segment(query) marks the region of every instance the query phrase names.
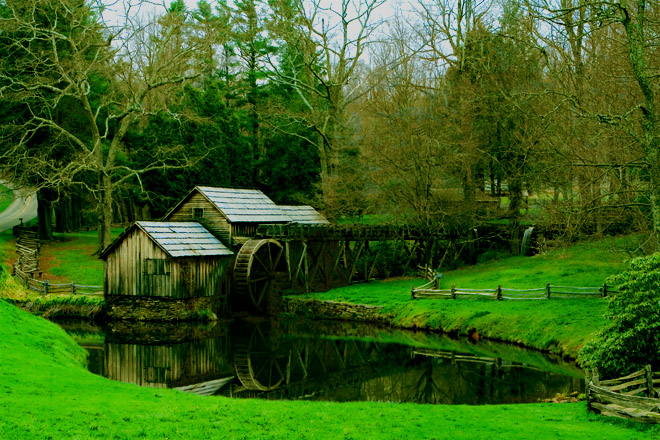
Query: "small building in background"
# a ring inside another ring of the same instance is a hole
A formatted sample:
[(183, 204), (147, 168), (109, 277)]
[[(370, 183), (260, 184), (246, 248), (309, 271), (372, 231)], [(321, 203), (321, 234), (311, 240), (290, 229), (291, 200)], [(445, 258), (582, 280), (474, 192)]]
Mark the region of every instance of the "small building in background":
[(153, 222), (141, 221), (133, 224), (99, 255), (104, 261), (104, 290), (108, 316), (112, 318), (127, 319), (177, 320), (203, 318), (219, 311), (227, 300), (230, 283), (227, 274), (233, 252), (197, 222)]

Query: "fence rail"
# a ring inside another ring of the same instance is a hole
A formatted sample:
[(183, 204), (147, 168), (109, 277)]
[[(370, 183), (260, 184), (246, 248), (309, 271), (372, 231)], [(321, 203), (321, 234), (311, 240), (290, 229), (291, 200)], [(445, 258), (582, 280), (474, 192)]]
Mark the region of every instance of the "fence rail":
[(458, 288), (453, 284), (450, 289), (443, 289), (439, 288), (439, 277), (421, 286), (411, 288), (411, 295), (413, 299), (418, 298), (447, 298), (456, 299), (460, 297), (479, 296), (490, 297), (497, 300), (548, 300), (552, 298), (572, 298), (605, 297), (611, 293), (618, 293), (605, 284), (598, 287), (553, 286), (548, 283), (542, 288), (522, 289), (502, 288), (500, 284), (494, 289), (490, 289), (482, 288), (478, 289)]
[(44, 281), (36, 280), (32, 277), (30, 273), (21, 271), (19, 268), (14, 267), (13, 273), (16, 278), (30, 290), (45, 294), (62, 294), (66, 293), (76, 295), (76, 294), (87, 295), (103, 295), (103, 286), (91, 285), (82, 285), (74, 283), (59, 284), (51, 283), (47, 280)]
[(645, 423), (660, 424), (660, 401), (655, 385), (660, 385), (660, 373), (652, 371), (651, 366), (649, 364), (643, 369), (624, 377), (600, 381), (597, 369), (592, 370), (591, 376), (587, 377), (586, 391), (588, 408), (604, 415), (630, 419)]

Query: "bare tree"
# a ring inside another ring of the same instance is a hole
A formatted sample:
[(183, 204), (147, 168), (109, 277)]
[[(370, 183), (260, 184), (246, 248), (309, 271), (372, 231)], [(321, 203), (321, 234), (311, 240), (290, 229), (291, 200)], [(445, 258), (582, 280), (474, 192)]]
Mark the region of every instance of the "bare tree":
[(271, 22), (272, 34), (286, 43), (288, 56), (272, 62), (271, 67), (274, 80), (293, 89), (303, 103), (306, 110), (303, 114), (290, 114), (291, 117), (302, 121), (317, 134), (316, 139), (306, 139), (317, 148), (321, 166), (321, 177), (326, 194), (328, 181), (337, 175), (341, 150), (350, 140), (350, 118), (346, 110), (364, 92), (361, 79), (355, 74), (378, 23), (374, 18), (374, 11), (385, 0), (343, 0), (336, 2), (324, 2), (320, 0), (305, 1), (295, 0), (274, 2), (275, 19)]
[[(131, 125), (153, 110), (166, 108), (168, 92), (198, 75), (199, 70), (194, 53), (197, 48), (186, 36), (184, 11), (173, 9), (161, 18), (159, 25), (151, 28), (131, 26), (133, 18), (129, 10), (120, 26), (109, 28), (98, 20), (100, 12), (81, 0), (8, 0), (0, 19), (1, 35), (7, 54), (0, 62), (0, 99), (18, 106), (25, 115), (23, 119), (10, 121), (3, 131), (8, 137), (2, 144), (2, 164), (5, 172), (10, 170), (17, 178), (29, 167), (31, 171), (39, 170), (39, 186), (56, 188), (74, 183), (87, 186), (95, 195), (98, 217), (100, 250), (109, 244), (113, 212), (113, 189), (149, 170), (176, 165), (166, 161), (167, 151), (156, 152), (148, 166), (133, 170), (126, 160), (122, 160), (123, 140)], [(74, 109), (78, 123), (71, 123), (71, 115), (61, 115), (65, 108)], [(66, 155), (54, 150), (56, 145), (66, 145)], [(43, 133), (50, 133), (49, 146), (42, 143)], [(55, 154), (45, 154), (49, 150)]]
[[(660, 84), (660, 65), (658, 58), (660, 13), (657, 2), (640, 0), (630, 1), (564, 0), (556, 1), (531, 1), (533, 7), (545, 22), (554, 27), (560, 26), (565, 29), (573, 52), (572, 61), (575, 68), (583, 68), (582, 58), (590, 51), (581, 49), (587, 33), (606, 33), (610, 69), (612, 73), (607, 80), (611, 85), (605, 93), (611, 93), (614, 99), (588, 102), (581, 98), (570, 99), (577, 114), (617, 130), (623, 137), (617, 140), (620, 145), (625, 138), (625, 145), (618, 148), (639, 151), (638, 155), (619, 156), (619, 160), (613, 161), (611, 168), (629, 171), (631, 162), (634, 167), (641, 163), (648, 176), (644, 191), (649, 200), (655, 249), (660, 249), (660, 117), (657, 106), (657, 89)], [(581, 83), (584, 88), (596, 85), (585, 80)], [(623, 176), (623, 192), (629, 192)], [(601, 59), (605, 52), (601, 51), (597, 54)], [(604, 196), (596, 194), (600, 199)]]

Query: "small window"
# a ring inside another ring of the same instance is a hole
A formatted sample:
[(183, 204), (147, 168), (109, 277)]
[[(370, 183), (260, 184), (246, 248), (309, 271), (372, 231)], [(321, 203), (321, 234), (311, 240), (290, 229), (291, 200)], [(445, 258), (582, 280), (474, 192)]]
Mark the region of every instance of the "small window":
[(204, 216), (204, 209), (202, 208), (193, 208), (193, 218), (197, 219), (205, 217)]
[(163, 259), (145, 259), (143, 267), (143, 273), (147, 275), (170, 275), (170, 261)]

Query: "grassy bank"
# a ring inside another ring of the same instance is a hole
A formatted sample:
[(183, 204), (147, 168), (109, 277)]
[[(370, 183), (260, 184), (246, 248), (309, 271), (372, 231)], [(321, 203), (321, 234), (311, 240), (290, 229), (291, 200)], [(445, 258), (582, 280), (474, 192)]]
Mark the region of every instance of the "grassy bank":
[[(411, 299), (410, 292), (411, 286), (426, 282), (418, 278), (348, 286), (305, 296), (312, 299), (339, 301), (384, 306), (384, 312), (392, 314), (394, 326), (438, 330), (451, 333), (468, 334), (475, 332), (481, 336), (521, 344), (538, 349), (559, 352), (575, 357), (581, 346), (592, 337), (605, 323), (603, 315), (607, 306), (606, 300), (596, 298), (525, 301), (496, 301), (487, 298), (465, 299)], [(508, 288), (540, 288), (547, 283), (566, 286), (601, 286), (608, 276), (626, 270), (626, 260), (638, 246), (641, 237), (620, 237), (599, 240), (553, 250), (533, 257), (518, 257), (496, 260), (443, 274), (442, 287), (456, 286), (462, 288), (496, 288), (498, 284)]]
[(432, 406), (411, 404), (283, 402), (200, 397), (169, 390), (143, 388), (110, 381), (87, 372), (83, 367), (84, 351), (59, 328), (40, 318), (32, 316), (0, 300), (0, 438), (15, 439), (53, 438), (102, 439), (167, 438), (189, 439), (206, 438), (329, 438), (397, 438), (452, 438), (457, 439), (498, 438), (651, 439), (660, 434), (658, 429), (587, 414), (584, 404), (549, 404), (482, 406)]
[(7, 187), (0, 185), (0, 212), (4, 211), (13, 201), (14, 195), (13, 196), (13, 191)]

